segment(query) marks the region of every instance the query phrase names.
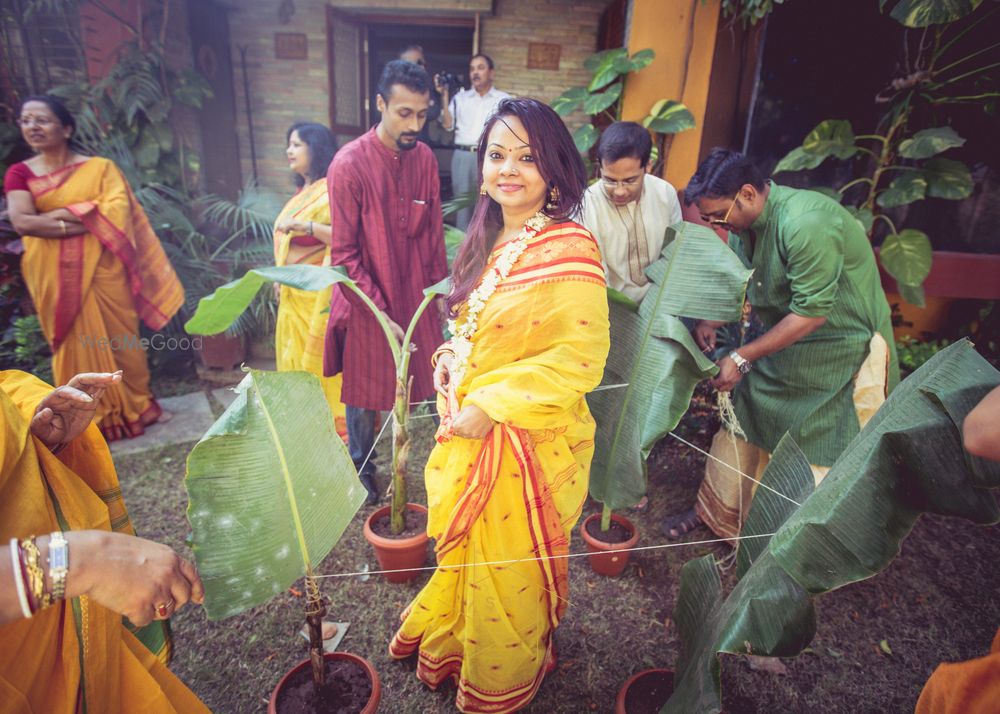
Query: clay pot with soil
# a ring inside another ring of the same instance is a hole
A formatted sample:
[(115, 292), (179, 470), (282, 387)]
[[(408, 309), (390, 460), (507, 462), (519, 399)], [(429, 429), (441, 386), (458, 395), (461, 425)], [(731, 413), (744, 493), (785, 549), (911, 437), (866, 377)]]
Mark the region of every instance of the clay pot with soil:
[(426, 560), (426, 549), (428, 538), (426, 533), (427, 515), (427, 508), (419, 504), (407, 503), (404, 515), (405, 529), (398, 535), (393, 534), (391, 523), (391, 506), (386, 506), (378, 509), (368, 517), (364, 525), (364, 536), (375, 550), (380, 570), (405, 570), (405, 572), (384, 573), (386, 581), (394, 583), (406, 583), (416, 578), (420, 571), (415, 569), (422, 567)]
[(239, 366), (246, 359), (246, 352), (243, 337), (224, 334), (207, 335), (200, 338), (201, 348), (196, 350), (202, 364), (207, 368), (214, 369), (231, 370)]
[(615, 714), (658, 714), (673, 692), (674, 671), (666, 669), (650, 669), (635, 674), (626, 681), (620, 690), (616, 700)]
[(312, 714), (331, 711), (372, 714), (378, 710), (381, 694), (381, 685), (377, 674), (370, 662), (359, 656), (348, 653), (335, 652), (324, 654), (325, 674), (325, 684), (318, 692), (314, 687), (310, 660), (304, 660), (283, 676), (271, 694), (267, 714)]
[(612, 577), (620, 575), (628, 563), (630, 554), (627, 550), (634, 546), (638, 539), (638, 530), (630, 520), (618, 514), (611, 514), (609, 527), (606, 531), (601, 529), (601, 514), (595, 513), (585, 519), (581, 527), (581, 535), (588, 547), (590, 564), (595, 573)]

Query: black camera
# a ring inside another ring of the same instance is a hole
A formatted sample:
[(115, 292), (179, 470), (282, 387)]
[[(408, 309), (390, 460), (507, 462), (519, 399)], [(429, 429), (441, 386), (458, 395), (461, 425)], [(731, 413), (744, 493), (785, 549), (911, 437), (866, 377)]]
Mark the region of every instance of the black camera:
[(450, 97), (453, 96), (462, 89), (462, 84), (458, 76), (450, 72), (444, 71), (434, 74), (434, 81), (436, 86), (440, 86), (446, 88)]

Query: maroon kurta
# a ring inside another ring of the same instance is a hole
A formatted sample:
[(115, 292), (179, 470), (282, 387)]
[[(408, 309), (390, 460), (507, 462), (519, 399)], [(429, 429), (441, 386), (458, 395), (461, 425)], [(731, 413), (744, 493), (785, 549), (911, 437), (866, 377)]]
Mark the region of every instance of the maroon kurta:
[[(383, 146), (374, 129), (339, 149), (327, 173), (332, 225), (331, 264), (344, 266), (359, 288), (405, 330), (423, 297), (423, 290), (447, 276), (448, 268), (444, 242), (437, 163), (430, 149), (419, 141), (414, 149), (396, 153)], [(395, 366), (384, 334), (368, 307), (355, 295), (340, 285), (333, 289), (324, 356), (324, 371), (328, 377), (343, 371), (342, 402), (365, 409), (390, 410), (395, 392)], [(412, 401), (423, 400), (434, 394), (430, 358), (443, 339), (438, 312), (432, 304), (421, 318), (412, 337), (418, 351), (411, 357), (409, 373), (413, 376)]]

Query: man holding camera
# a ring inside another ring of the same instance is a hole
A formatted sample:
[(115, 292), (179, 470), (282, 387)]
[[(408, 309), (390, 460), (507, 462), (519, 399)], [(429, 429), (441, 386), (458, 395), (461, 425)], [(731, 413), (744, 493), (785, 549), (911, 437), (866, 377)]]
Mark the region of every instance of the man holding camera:
[[(478, 189), (478, 164), (476, 154), (479, 139), (486, 122), (499, 102), (510, 95), (493, 87), (494, 63), (490, 56), (480, 53), (470, 59), (469, 73), (471, 88), (457, 92), (449, 101), (449, 85), (442, 73), (435, 75), (435, 87), (442, 97), (442, 111), (439, 120), (445, 131), (455, 131), (455, 144), (451, 167), (452, 192), (455, 197)], [(456, 227), (465, 231), (471, 219), (472, 210), (471, 206), (456, 212)]]

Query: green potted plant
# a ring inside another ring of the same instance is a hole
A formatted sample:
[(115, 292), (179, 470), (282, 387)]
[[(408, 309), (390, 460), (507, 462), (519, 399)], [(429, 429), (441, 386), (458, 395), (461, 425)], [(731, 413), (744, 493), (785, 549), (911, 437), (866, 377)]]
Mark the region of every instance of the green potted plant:
[[(697, 383), (717, 373), (717, 367), (703, 354), (679, 316), (696, 319), (736, 321), (740, 316), (750, 272), (710, 228), (683, 221), (669, 229), (660, 258), (645, 270), (652, 286), (640, 305), (610, 290), (611, 347), (601, 386), (587, 397), (596, 422), (595, 455), (591, 470), (590, 495), (604, 505), (601, 514), (593, 514), (581, 525), (581, 534), (592, 551), (591, 564), (597, 573), (619, 575), (628, 562), (628, 550), (638, 537), (635, 527), (628, 519), (611, 511), (636, 504), (647, 492), (646, 460), (653, 446), (678, 424), (687, 409)], [(627, 535), (611, 539), (606, 536), (614, 521)]]
[[(588, 86), (570, 88), (552, 102), (553, 109), (562, 116), (568, 116), (578, 109), (591, 117), (610, 122), (621, 121), (621, 100), (628, 75), (640, 71), (653, 62), (656, 53), (651, 49), (640, 50), (630, 57), (624, 47), (594, 53), (584, 61), (584, 67), (593, 73)], [(696, 127), (694, 117), (684, 104), (670, 99), (662, 99), (654, 103), (642, 124), (654, 134), (654, 173), (659, 173), (675, 134)], [(587, 155), (599, 137), (599, 130), (591, 121), (577, 129), (573, 134), (574, 141), (581, 154)]]
[(963, 449), (960, 427), (969, 411), (1000, 382), (1000, 373), (978, 354), (969, 341), (963, 340), (941, 350), (895, 388), (886, 401), (833, 466), (817, 488), (807, 458), (787, 435), (778, 445), (761, 479), (742, 532), (736, 560), (737, 585), (724, 598), (713, 555), (690, 560), (682, 568), (680, 593), (672, 616), (682, 639), (673, 694), (663, 711), (668, 713), (713, 714), (721, 709), (720, 653), (790, 657), (803, 652), (816, 632), (815, 596), (873, 576), (887, 567), (900, 552), (901, 544), (923, 512), (957, 516), (985, 526), (1000, 521), (1000, 512), (994, 492), (1000, 485), (1000, 464), (973, 456)]
[(305, 612), (310, 644), (310, 657), (284, 676), (272, 694), (270, 712), (281, 712), (286, 699), (312, 704), (317, 711), (375, 712), (381, 689), (372, 665), (356, 655), (323, 652), (322, 621), (328, 603), (321, 594), (315, 568), (334, 546), (366, 497), (346, 448), (334, 430), (332, 417), (317, 377), (303, 372), (271, 372), (251, 370), (236, 389), (236, 398), (188, 455), (185, 482), (189, 498), (188, 517), (192, 530), (192, 547), (205, 588), (205, 609), (209, 619), (223, 619), (267, 602), (304, 575), (306, 597)]
[[(386, 573), (387, 579), (396, 582), (412, 579), (417, 574), (414, 569), (424, 562), (427, 538), (424, 530), (402, 539), (405, 528), (405, 514), (407, 510), (427, 512), (423, 506), (407, 503), (406, 474), (410, 441), (409, 430), (410, 392), (409, 365), (411, 353), (409, 347), (414, 328), (431, 301), (448, 291), (448, 279), (424, 290), (425, 296), (407, 326), (402, 344), (397, 342), (380, 311), (349, 277), (342, 267), (296, 266), (257, 268), (249, 271), (243, 277), (218, 289), (211, 295), (202, 299), (195, 314), (185, 327), (190, 334), (215, 334), (224, 330), (246, 309), (265, 283), (273, 281), (303, 290), (321, 290), (337, 282), (352, 291), (371, 309), (386, 337), (396, 366), (396, 396), (392, 413), (392, 505), (375, 511), (366, 522), (366, 537), (376, 519), (389, 515), (391, 535), (386, 539), (369, 539), (376, 549), (376, 554), (383, 570), (412, 570), (407, 573)], [(409, 556), (402, 564), (394, 558), (401, 550)], [(387, 545), (383, 540), (390, 540), (395, 542)]]

